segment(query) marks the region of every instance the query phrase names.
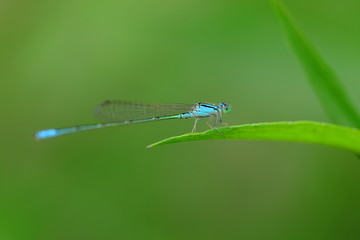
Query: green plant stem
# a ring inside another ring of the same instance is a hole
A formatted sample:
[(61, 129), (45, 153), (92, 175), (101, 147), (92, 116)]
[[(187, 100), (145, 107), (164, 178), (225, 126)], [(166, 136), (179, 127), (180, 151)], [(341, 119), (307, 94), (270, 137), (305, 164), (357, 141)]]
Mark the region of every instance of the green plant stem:
[(203, 132), (186, 134), (165, 139), (148, 146), (148, 148), (167, 144), (183, 142), (207, 140), (234, 139), (242, 140), (246, 139), (263, 140), (290, 141), (325, 145), (345, 149), (354, 152), (360, 153), (360, 130), (331, 124), (307, 121), (298, 121), (296, 122), (282, 122), (264, 123), (250, 124), (226, 127), (218, 128), (222, 133), (221, 135), (217, 130), (213, 129)]
[(333, 70), (320, 55), (308, 40), (296, 23), (290, 13), (280, 1), (274, 0), (271, 2), (274, 8), (279, 21), (283, 26), (289, 40), (295, 53), (302, 64), (304, 69), (307, 74), (309, 82), (312, 86), (318, 98), (329, 117), (334, 123), (354, 127), (360, 128), (360, 116), (355, 106), (351, 103), (350, 99), (341, 82)]

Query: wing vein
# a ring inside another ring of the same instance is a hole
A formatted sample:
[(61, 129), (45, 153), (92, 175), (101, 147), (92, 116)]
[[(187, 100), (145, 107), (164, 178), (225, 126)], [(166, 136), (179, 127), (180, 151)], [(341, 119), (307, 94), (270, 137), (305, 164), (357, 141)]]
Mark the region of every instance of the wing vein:
[(155, 117), (169, 116), (188, 112), (192, 111), (194, 106), (193, 104), (152, 104), (135, 102), (117, 101), (105, 101), (105, 102), (97, 106), (94, 112), (95, 117), (101, 120), (110, 122), (143, 119)]

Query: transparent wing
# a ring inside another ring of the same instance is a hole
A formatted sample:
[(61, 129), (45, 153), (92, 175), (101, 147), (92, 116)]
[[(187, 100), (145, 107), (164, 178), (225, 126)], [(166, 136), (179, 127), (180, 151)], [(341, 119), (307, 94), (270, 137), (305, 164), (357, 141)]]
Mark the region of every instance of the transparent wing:
[(152, 104), (132, 102), (120, 101), (105, 101), (105, 102), (97, 106), (94, 112), (95, 117), (101, 120), (108, 121), (121, 121), (143, 119), (155, 117), (169, 116), (189, 112), (193, 110), (195, 104)]

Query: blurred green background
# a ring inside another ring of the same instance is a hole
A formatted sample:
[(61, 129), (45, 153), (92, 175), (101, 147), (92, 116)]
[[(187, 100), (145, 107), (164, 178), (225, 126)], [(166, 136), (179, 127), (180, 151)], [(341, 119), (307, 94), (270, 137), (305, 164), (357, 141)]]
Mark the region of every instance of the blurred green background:
[[(150, 149), (144, 146), (164, 138), (189, 132), (194, 120), (174, 120), (84, 132), (39, 142), (31, 137), (39, 129), (96, 123), (92, 116), (93, 107), (105, 100), (124, 100), (159, 103), (182, 102), (186, 103), (230, 101), (234, 110), (223, 119), (231, 125), (258, 122), (296, 120), (328, 121), (301, 68), (288, 45), (282, 30), (277, 24), (270, 5), (264, 0), (230, 1), (76, 1), (6, 0), (0, 2), (0, 92), (1, 121), (0, 182), (0, 239), (273, 239), (360, 239), (360, 162), (352, 153), (321, 146), (294, 143), (251, 141), (209, 141), (177, 144)], [(355, 0), (333, 1), (284, 1), (315, 46), (337, 72), (355, 103), (359, 106), (360, 2)], [(198, 130), (208, 129), (204, 121), (199, 121)]]

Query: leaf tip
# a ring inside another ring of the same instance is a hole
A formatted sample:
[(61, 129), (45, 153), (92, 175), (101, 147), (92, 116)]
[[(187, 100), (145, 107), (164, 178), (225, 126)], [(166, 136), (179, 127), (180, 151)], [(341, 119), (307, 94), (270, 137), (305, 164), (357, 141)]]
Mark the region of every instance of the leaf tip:
[(147, 149), (152, 148), (157, 145), (156, 144), (156, 143), (152, 144), (146, 146)]

